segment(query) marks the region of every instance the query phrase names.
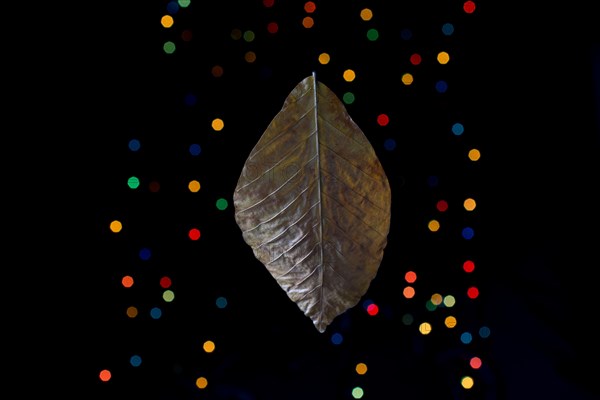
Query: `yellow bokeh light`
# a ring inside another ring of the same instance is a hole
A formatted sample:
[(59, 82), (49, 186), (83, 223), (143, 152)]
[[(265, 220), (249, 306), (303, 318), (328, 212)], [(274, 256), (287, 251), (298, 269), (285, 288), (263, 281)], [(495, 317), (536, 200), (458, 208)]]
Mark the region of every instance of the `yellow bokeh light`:
[(480, 151), (477, 149), (471, 149), (468, 153), (468, 158), (472, 161), (478, 161), (481, 156)]
[(457, 321), (455, 317), (453, 316), (450, 316), (446, 317), (444, 322), (447, 328), (452, 328), (456, 327), (457, 323)]
[(373, 12), (369, 8), (365, 8), (361, 10), (360, 14), (360, 18), (365, 21), (368, 21), (372, 19), (373, 17)]
[(432, 328), (431, 324), (426, 322), (419, 324), (419, 332), (424, 335), (428, 335), (431, 332)]
[(132, 306), (129, 306), (126, 311), (126, 315), (130, 318), (135, 318), (138, 314), (138, 310), (136, 307)]
[(204, 351), (208, 353), (212, 353), (215, 349), (215, 347), (216, 347), (214, 342), (210, 340), (208, 340), (204, 342), (203, 347)]
[(471, 198), (467, 198), (463, 203), (464, 208), (468, 211), (473, 211), (476, 207), (476, 202), (475, 200)]
[(251, 63), (255, 62), (256, 60), (256, 56), (255, 52), (251, 51), (249, 51), (245, 53), (244, 58), (246, 62)]
[(324, 65), (329, 63), (330, 61), (330, 55), (327, 53), (321, 53), (318, 58), (319, 63), (320, 63)]
[(163, 293), (163, 300), (166, 302), (171, 302), (174, 300), (175, 296), (174, 292), (171, 290), (165, 290)]
[(216, 131), (221, 131), (224, 127), (224, 122), (223, 120), (219, 118), (215, 118), (212, 122), (211, 124), (212, 128)]
[(440, 229), (440, 225), (439, 221), (435, 220), (431, 220), (428, 224), (429, 231), (436, 232)]
[(472, 377), (468, 376), (464, 376), (461, 380), (461, 385), (466, 389), (471, 389), (474, 385), (474, 381)]
[(164, 28), (168, 28), (172, 27), (174, 23), (174, 19), (169, 15), (164, 15), (161, 19), (161, 24)]
[(355, 80), (356, 76), (355, 72), (351, 69), (348, 69), (343, 72), (343, 79), (348, 82), (351, 82)]
[(414, 79), (413, 75), (409, 73), (405, 73), (404, 75), (403, 73), (401, 80), (403, 84), (407, 86), (412, 84), (414, 80)]
[(188, 188), (190, 191), (195, 193), (196, 192), (200, 191), (201, 187), (201, 186), (200, 182), (196, 180), (193, 180), (188, 183)]
[(363, 375), (366, 374), (367, 370), (368, 369), (366, 364), (361, 362), (357, 364), (355, 369), (356, 371), (359, 375)]
[(308, 29), (313, 27), (314, 25), (314, 20), (312, 17), (306, 16), (308, 17), (303, 18), (302, 23), (303, 27), (307, 28)]
[(207, 387), (208, 383), (207, 379), (204, 377), (198, 377), (196, 381), (196, 386), (201, 389), (205, 389)]
[(122, 229), (122, 224), (120, 221), (116, 220), (115, 220), (110, 223), (110, 230), (115, 233), (117, 233), (121, 231)]
[(452, 307), (456, 304), (456, 300), (454, 296), (450, 295), (446, 296), (445, 295), (443, 302), (446, 307)]
[(430, 299), (433, 304), (437, 306), (441, 304), (442, 302), (443, 297), (439, 294), (433, 294)]
[(443, 65), (448, 63), (450, 59), (450, 57), (448, 53), (443, 51), (439, 53), (438, 52), (437, 58), (438, 62)]

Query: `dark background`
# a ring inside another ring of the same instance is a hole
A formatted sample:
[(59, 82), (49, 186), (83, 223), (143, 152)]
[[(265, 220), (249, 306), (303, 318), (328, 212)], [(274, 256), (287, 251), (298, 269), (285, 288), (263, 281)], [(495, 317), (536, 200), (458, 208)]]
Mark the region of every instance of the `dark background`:
[[(593, 366), (599, 355), (593, 325), (598, 216), (596, 198), (600, 136), (598, 104), (598, 31), (589, 10), (536, 4), (512, 6), (481, 3), (472, 15), (464, 14), (461, 2), (410, 3), (406, 2), (317, 3), (314, 29), (301, 28), (304, 1), (278, 1), (269, 9), (259, 1), (227, 1), (192, 5), (178, 14), (172, 31), (159, 26), (168, 2), (134, 2), (83, 7), (68, 23), (47, 22), (25, 49), (29, 79), (18, 80), (14, 103), (35, 105), (15, 129), (29, 149), (20, 161), (43, 177), (29, 197), (38, 207), (28, 206), (18, 253), (24, 270), (33, 263), (40, 270), (23, 281), (28, 314), (19, 313), (13, 331), (26, 333), (28, 348), (44, 350), (35, 357), (20, 357), (30, 378), (50, 374), (56, 393), (98, 398), (207, 399), (350, 399), (354, 386), (363, 387), (366, 399), (530, 399), (598, 399)], [(393, 219), (384, 261), (365, 298), (376, 302), (382, 311), (375, 317), (368, 316), (361, 304), (339, 317), (322, 335), (285, 295), (243, 242), (231, 207), (219, 212), (213, 204), (220, 196), (229, 200), (246, 157), (293, 87), (312, 72), (338, 95), (351, 88), (357, 99), (347, 110), (370, 139), (388, 175), (393, 191)], [(436, 292), (457, 297), (454, 309), (427, 311), (424, 303)], [(401, 296), (405, 271), (417, 271), (417, 297), (409, 302)], [(164, 304), (157, 281), (166, 274), (174, 281), (175, 302)], [(257, 32), (253, 44), (230, 39), (233, 28)], [(479, 201), (473, 214), (459, 211), (461, 201), (470, 195)], [(417, 81), (408, 89), (400, 84), (400, 73), (412, 69)], [(434, 235), (426, 230), (426, 221), (438, 217), (446, 228)], [(453, 121), (463, 121), (467, 130), (459, 139), (447, 131)], [(136, 277), (135, 290), (125, 291), (118, 282), (125, 273)], [(471, 146), (481, 149), (483, 159), (474, 165), (464, 155)], [(443, 68), (434, 62), (438, 50), (447, 50), (453, 59)], [(117, 236), (108, 231), (112, 219), (124, 220), (126, 230)], [(434, 323), (434, 332), (423, 337), (416, 326), (425, 319)], [(454, 331), (443, 327), (443, 316), (454, 314), (460, 323)], [(368, 26), (380, 30), (380, 39), (372, 44), (363, 37)], [(432, 90), (436, 79), (448, 80), (450, 90), (443, 95)], [(438, 28), (448, 20), (457, 29), (451, 37), (442, 37)], [(215, 134), (209, 126), (215, 116), (225, 119), (225, 130)], [(368, 23), (357, 18), (359, 10), (369, 6), (376, 16)], [(340, 75), (346, 67), (357, 71), (357, 80), (349, 85)], [(186, 237), (189, 227), (200, 227), (203, 238), (193, 243)], [(185, 189), (190, 178), (202, 182), (201, 192), (193, 195)], [(459, 387), (462, 375), (473, 376), (476, 386), (469, 391)], [(475, 259), (476, 269), (470, 276), (460, 269), (464, 259)], [(467, 242), (459, 234), (464, 225), (475, 227), (475, 238)], [(177, 52), (166, 56), (161, 48), (166, 39), (176, 41)], [(407, 62), (413, 51), (423, 55), (424, 63), (416, 69)], [(446, 199), (452, 207), (443, 216), (434, 209), (437, 200)], [(135, 304), (142, 312), (137, 319), (126, 319), (125, 308)], [(140, 177), (142, 185), (134, 192), (125, 183), (131, 174)], [(208, 338), (218, 345), (214, 354), (205, 354), (200, 346)], [(315, 57), (324, 50), (333, 56), (330, 65), (319, 65)], [(281, 31), (270, 37), (264, 30), (271, 19), (277, 21)], [(141, 140), (142, 150), (134, 154), (126, 148), (132, 137)], [(110, 383), (99, 382), (98, 371), (107, 368), (114, 374)], [(200, 157), (191, 157), (186, 149), (193, 142), (203, 146)], [(374, 120), (379, 113), (388, 113), (391, 124), (381, 128)], [(481, 290), (476, 301), (466, 298), (466, 288), (475, 285)], [(483, 368), (474, 371), (467, 363), (473, 355), (482, 358)], [(147, 311), (160, 304), (164, 317), (152, 321)], [(366, 362), (370, 370), (362, 377), (353, 372), (357, 362)], [(209, 71), (216, 64), (224, 66), (224, 76), (216, 80)], [(198, 375), (209, 378), (205, 391), (193, 387)], [(137, 255), (141, 248), (151, 248), (152, 258), (143, 262)], [(242, 60), (248, 48), (259, 57), (252, 65)], [(474, 335), (473, 343), (463, 344), (458, 336), (466, 330)], [(183, 29), (191, 29), (194, 37), (188, 44), (179, 39)], [(128, 362), (133, 353), (142, 356), (142, 366), (134, 368)], [(223, 311), (213, 306), (218, 295), (229, 299)], [(389, 152), (382, 145), (387, 138), (395, 138), (397, 147)], [(411, 41), (399, 38), (404, 27), (414, 32)], [(481, 326), (491, 329), (489, 339), (477, 335)], [(340, 346), (331, 342), (332, 333), (343, 334)], [(191, 93), (197, 97), (193, 107), (183, 101)], [(29, 129), (41, 133), (32, 147)], [(161, 184), (158, 193), (148, 189), (151, 181)], [(33, 230), (41, 230), (43, 239), (30, 239)], [(415, 318), (412, 324), (402, 323), (405, 313)], [(430, 187), (430, 176), (438, 177), (438, 186)]]

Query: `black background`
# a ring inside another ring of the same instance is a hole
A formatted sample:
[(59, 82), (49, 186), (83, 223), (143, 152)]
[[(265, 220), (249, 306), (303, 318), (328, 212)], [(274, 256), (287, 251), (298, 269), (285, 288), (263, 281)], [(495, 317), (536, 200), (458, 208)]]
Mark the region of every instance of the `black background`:
[[(27, 383), (51, 372), (57, 395), (75, 390), (77, 397), (183, 399), (350, 399), (353, 386), (362, 386), (368, 399), (404, 398), (501, 399), (590, 399), (599, 396), (592, 377), (598, 352), (593, 326), (597, 235), (598, 128), (598, 33), (588, 10), (556, 6), (479, 4), (474, 15), (464, 15), (460, 2), (405, 3), (317, 4), (315, 29), (307, 30), (299, 26), (303, 2), (278, 2), (269, 10), (259, 2), (227, 1), (192, 7), (176, 20), (194, 30), (194, 38), (187, 46), (179, 40), (177, 54), (163, 55), (162, 42), (178, 36), (158, 24), (167, 2), (86, 6), (65, 24), (41, 22), (34, 40), (26, 40), (19, 61), (29, 78), (17, 79), (13, 105), (32, 105), (13, 128), (20, 148), (30, 149), (13, 166), (27, 165), (41, 176), (33, 193), (19, 189), (30, 181), (18, 179), (14, 192), (24, 193), (26, 223), (20, 223), (17, 272), (26, 271), (19, 300), (29, 312), (18, 312), (12, 331), (27, 339), (23, 350), (42, 349), (31, 357), (19, 356)], [(246, 157), (293, 87), (312, 71), (337, 94), (351, 87), (358, 99), (348, 112), (371, 140), (387, 172), (393, 191), (393, 221), (384, 260), (366, 296), (383, 308), (377, 318), (368, 317), (360, 305), (338, 318), (324, 334), (318, 333), (251, 254), (234, 222), (232, 206), (222, 212), (213, 207), (216, 197), (230, 198)], [(440, 327), (443, 315), (425, 311), (424, 301), (437, 290), (458, 296), (455, 312), (467, 331), (490, 326), (491, 337), (464, 346), (456, 333)], [(475, 218), (453, 210), (443, 217), (449, 229), (435, 236), (424, 229), (439, 197), (457, 205), (467, 194), (480, 200)], [(157, 322), (142, 316), (133, 321), (126, 318), (123, 309), (135, 302), (144, 311), (156, 304), (161, 294), (155, 280), (166, 273), (174, 280), (175, 302), (165, 306), (165, 316)], [(430, 57), (411, 91), (402, 91), (397, 71), (408, 68), (407, 57), (416, 50)], [(259, 58), (252, 66), (242, 60), (246, 45), (229, 37), (232, 28), (262, 32), (251, 46)], [(382, 38), (371, 44), (364, 39), (365, 23), (356, 17), (362, 7), (371, 7)], [(409, 268), (418, 271), (419, 296), (413, 303), (402, 299), (403, 275)], [(441, 328), (426, 337), (400, 320), (407, 311), (418, 320), (430, 318)], [(436, 49), (445, 46), (456, 59), (444, 71), (432, 61)], [(121, 276), (137, 272), (141, 284), (132, 295), (118, 286)], [(457, 119), (466, 121), (468, 129), (460, 140), (448, 134), (447, 125)], [(440, 76), (452, 83), (450, 92), (440, 97), (430, 87)], [(437, 33), (441, 20), (455, 23), (456, 35), (447, 40)], [(476, 168), (463, 154), (471, 146), (481, 148), (483, 157)], [(109, 221), (122, 218), (128, 229), (116, 238), (108, 230)], [(216, 134), (209, 129), (211, 119), (218, 113), (226, 122), (226, 130)], [(458, 267), (465, 258), (476, 259), (476, 273), (468, 277)], [(475, 224), (476, 237), (467, 243), (458, 234), (464, 224)], [(357, 71), (358, 81), (348, 86), (339, 73), (349, 66)], [(198, 196), (190, 196), (185, 184), (195, 177), (204, 185)], [(136, 193), (124, 185), (128, 176), (138, 175), (144, 184)], [(196, 244), (185, 237), (190, 226), (200, 226), (204, 235)], [(470, 373), (477, 384), (470, 392), (460, 388), (459, 378)], [(263, 31), (271, 15), (281, 30), (271, 39)], [(126, 145), (133, 137), (141, 139), (144, 150), (133, 156)], [(481, 288), (477, 301), (466, 302), (465, 289), (472, 284)], [(378, 127), (373, 118), (383, 111), (392, 117), (390, 127)], [(192, 159), (186, 151), (191, 141), (202, 144), (202, 156)], [(153, 250), (152, 260), (144, 265), (136, 253), (145, 245)], [(215, 340), (218, 350), (209, 356), (200, 350), (205, 339)], [(469, 370), (467, 359), (474, 354), (483, 359), (482, 370)], [(181, 101), (189, 91), (198, 94), (197, 106), (187, 108)], [(332, 53), (332, 65), (317, 65), (316, 55), (323, 51)], [(408, 44), (398, 39), (403, 26), (418, 34)], [(192, 385), (199, 375), (208, 377), (209, 387), (201, 392)], [(100, 383), (97, 373), (106, 367), (114, 373), (111, 382)], [(225, 311), (214, 308), (215, 297), (223, 295), (230, 301)], [(366, 376), (358, 376), (352, 369), (361, 360), (370, 367)], [(392, 153), (383, 148), (383, 139), (394, 136), (398, 145)], [(130, 355), (142, 354), (143, 365), (135, 370), (128, 363)], [(209, 71), (214, 64), (224, 65), (225, 75), (216, 80)], [(332, 332), (343, 332), (344, 342), (338, 347), (330, 342)], [(434, 191), (425, 184), (432, 174), (441, 179)], [(160, 181), (161, 191), (151, 194), (146, 182)], [(31, 145), (29, 130), (41, 133)]]

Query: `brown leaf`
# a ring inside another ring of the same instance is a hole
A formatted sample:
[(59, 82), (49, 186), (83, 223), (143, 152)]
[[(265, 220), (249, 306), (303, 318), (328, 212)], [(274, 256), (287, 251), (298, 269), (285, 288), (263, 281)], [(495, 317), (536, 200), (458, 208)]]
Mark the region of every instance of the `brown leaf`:
[(312, 321), (319, 331), (323, 332), (336, 317), (357, 304), (368, 289), (380, 266), (389, 231), (391, 206), (391, 193), (387, 177), (369, 141), (347, 112), (343, 104), (329, 88), (317, 81), (314, 73), (300, 82), (287, 97), (282, 108), (269, 125), (251, 152), (243, 168), (233, 196), (236, 221), (241, 230), (245, 241), (287, 294)]

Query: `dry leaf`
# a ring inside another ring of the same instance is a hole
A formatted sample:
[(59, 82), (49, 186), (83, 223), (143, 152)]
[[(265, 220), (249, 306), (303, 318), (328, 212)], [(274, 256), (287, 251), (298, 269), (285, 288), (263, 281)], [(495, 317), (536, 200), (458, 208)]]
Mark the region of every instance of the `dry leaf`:
[(274, 118), (251, 152), (244, 166), (233, 196), (236, 221), (241, 230), (245, 241), (287, 294), (312, 321), (321, 333), (338, 316), (358, 303), (378, 271), (386, 244), (390, 226), (391, 194), (388, 179), (368, 139), (348, 114), (343, 104), (329, 88), (317, 81), (314, 73), (300, 82), (287, 97), (281, 110)]

